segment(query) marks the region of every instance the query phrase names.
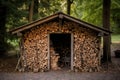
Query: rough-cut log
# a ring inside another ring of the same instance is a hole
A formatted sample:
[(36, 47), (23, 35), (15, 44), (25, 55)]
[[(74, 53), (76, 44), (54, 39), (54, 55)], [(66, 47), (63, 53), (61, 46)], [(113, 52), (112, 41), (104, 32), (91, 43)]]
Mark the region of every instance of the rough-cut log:
[[(27, 31), (26, 32), (23, 37), (24, 40), (23, 40), (22, 44), (24, 49), (21, 50), (23, 50), (21, 54), (22, 58), (21, 59), (22, 64), (22, 68), (24, 68), (24, 70), (37, 72), (40, 71), (47, 71), (48, 69), (48, 47), (53, 48), (49, 46), (48, 40), (48, 34), (53, 33), (61, 32), (62, 33), (68, 33), (73, 34), (73, 67), (74, 71), (78, 72), (79, 71), (91, 72), (95, 71), (99, 71), (99, 66), (100, 62), (99, 58), (100, 44), (100, 38), (96, 35), (99, 35), (94, 31), (90, 29), (86, 28), (81, 25), (79, 25), (73, 22), (65, 22), (64, 20), (64, 24), (61, 26), (60, 27), (58, 22), (51, 22), (40, 25), (37, 26)], [(58, 65), (58, 60), (60, 57), (60, 56), (55, 54), (54, 51), (50, 51), (50, 65), (51, 69), (56, 70), (61, 68)]]
[(51, 69), (54, 70), (59, 70), (61, 68), (59, 67), (58, 66), (58, 60), (60, 57), (58, 53), (55, 53), (54, 48), (52, 46), (50, 49), (51, 56), (50, 54), (51, 60)]

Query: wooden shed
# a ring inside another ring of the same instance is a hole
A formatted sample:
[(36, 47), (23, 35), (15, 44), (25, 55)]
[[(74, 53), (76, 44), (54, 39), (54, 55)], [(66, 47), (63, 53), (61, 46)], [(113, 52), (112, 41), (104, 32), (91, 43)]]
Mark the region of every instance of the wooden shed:
[(32, 71), (36, 72), (40, 71), (59, 70), (72, 70), (76, 72), (80, 71), (81, 72), (90, 72), (99, 71), (100, 63), (100, 49), (101, 39), (101, 35), (108, 35), (111, 33), (110, 32), (106, 30), (88, 23), (75, 18), (60, 12), (57, 13), (52, 15), (36, 21), (30, 23), (17, 28), (11, 30), (10, 32), (13, 34), (21, 35), (21, 41), (20, 56), (21, 54), (20, 60), (21, 70), (26, 71)]

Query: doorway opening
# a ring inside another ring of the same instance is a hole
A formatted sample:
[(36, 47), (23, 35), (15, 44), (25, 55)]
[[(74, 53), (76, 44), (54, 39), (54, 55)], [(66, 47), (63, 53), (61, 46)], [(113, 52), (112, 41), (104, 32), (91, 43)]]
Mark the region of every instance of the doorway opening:
[(50, 34), (50, 49), (49, 47), (50, 51), (50, 68), (53, 70), (57, 70), (61, 69), (59, 70), (64, 69), (71, 69), (71, 34), (69, 33), (54, 33)]

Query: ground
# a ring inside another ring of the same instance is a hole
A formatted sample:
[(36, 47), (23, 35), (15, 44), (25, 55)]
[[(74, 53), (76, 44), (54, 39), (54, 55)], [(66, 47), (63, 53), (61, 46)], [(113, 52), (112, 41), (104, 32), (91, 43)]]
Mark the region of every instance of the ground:
[(0, 58), (0, 80), (120, 80), (120, 58), (115, 58), (114, 51), (118, 49), (120, 49), (120, 43), (116, 43), (112, 44), (112, 54), (111, 52), (112, 59), (112, 63), (107, 65), (102, 66), (101, 70), (99, 72), (95, 72), (91, 73), (83, 72), (78, 73), (66, 71), (52, 71), (46, 72), (40, 73), (42, 72), (37, 73), (27, 72), (24, 73), (20, 72), (16, 72), (15, 69), (17, 62), (17, 57), (10, 57), (4, 58)]
[(87, 73), (83, 72), (85, 73), (76, 73), (72, 72), (58, 71), (48, 71), (50, 72), (38, 73), (0, 73), (0, 80), (120, 80), (120, 74), (114, 73), (106, 73), (102, 72), (101, 74), (101, 72)]
[(0, 58), (0, 72), (14, 72), (15, 70), (15, 69), (17, 62), (17, 58), (15, 57), (8, 57), (6, 58)]

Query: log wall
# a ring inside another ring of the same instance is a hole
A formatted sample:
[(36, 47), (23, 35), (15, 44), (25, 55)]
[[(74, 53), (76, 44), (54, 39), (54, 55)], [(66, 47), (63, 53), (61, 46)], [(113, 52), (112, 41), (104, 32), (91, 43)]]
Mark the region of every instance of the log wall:
[(23, 50), (21, 54), (22, 54), (22, 58), (21, 60), (22, 64), (22, 68), (24, 68), (24, 71), (32, 71), (36, 72), (41, 71), (47, 71), (48, 69), (48, 51), (49, 43), (48, 38), (48, 34), (53, 33), (61, 32), (62, 33), (69, 33), (73, 34), (73, 53), (73, 68), (75, 72), (79, 72), (77, 71), (83, 72), (87, 72), (98, 71), (99, 69), (99, 60), (100, 42), (100, 37), (96, 36), (98, 35), (98, 33), (90, 29), (86, 28), (81, 25), (77, 24), (73, 22), (68, 21), (64, 21), (64, 23), (61, 27), (58, 22), (51, 22), (42, 24), (33, 28), (28, 31), (26, 31), (22, 38), (23, 40), (22, 44)]

